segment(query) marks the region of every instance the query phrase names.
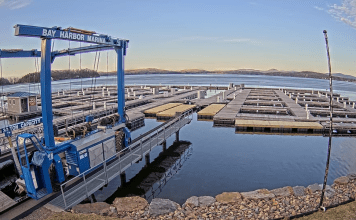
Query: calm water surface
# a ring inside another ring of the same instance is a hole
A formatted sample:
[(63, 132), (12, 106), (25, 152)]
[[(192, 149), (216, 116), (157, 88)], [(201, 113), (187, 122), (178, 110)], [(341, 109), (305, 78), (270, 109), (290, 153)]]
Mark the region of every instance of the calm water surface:
[[(165, 186), (158, 197), (167, 198), (182, 204), (191, 196), (209, 195), (213, 196), (226, 191), (249, 191), (262, 188), (271, 189), (286, 186), (307, 186), (314, 183), (322, 183), (325, 169), (328, 139), (320, 136), (303, 136), (236, 134), (234, 128), (213, 127), (213, 122), (197, 121), (194, 114), (194, 120), (180, 131), (180, 139), (192, 142), (192, 154), (180, 170)], [(237, 84), (243, 83), (247, 86), (315, 89), (324, 90), (328, 89), (328, 81), (324, 80), (284, 77), (229, 75), (199, 74), (197, 75), (155, 75), (125, 76), (126, 84), (137, 85), (151, 84), (186, 85), (227, 85), (231, 82)], [(328, 184), (332, 184), (333, 180), (338, 177), (349, 173), (356, 172), (356, 142), (354, 138), (333, 138), (333, 142)], [(352, 100), (356, 100), (356, 83), (334, 81), (334, 91), (348, 97)], [(56, 91), (68, 87), (68, 83), (71, 82), (71, 88), (88, 87), (92, 85), (92, 80), (69, 80), (57, 82), (53, 82), (53, 90)], [(114, 192), (120, 184), (119, 177), (101, 191), (96, 192), (97, 201), (103, 201)], [(146, 126), (131, 133), (134, 138), (156, 126), (160, 123), (153, 119), (146, 119)], [(35, 91), (37, 85), (17, 85), (13, 87), (4, 87), (4, 91), (26, 91), (30, 90)], [(131, 178), (145, 165), (143, 161), (127, 169), (127, 179)], [(96, 80), (95, 85), (114, 85), (116, 77), (101, 77)], [(158, 146), (151, 153), (151, 160), (157, 157), (162, 149)], [(167, 140), (167, 146), (171, 145), (176, 137), (173, 136)]]

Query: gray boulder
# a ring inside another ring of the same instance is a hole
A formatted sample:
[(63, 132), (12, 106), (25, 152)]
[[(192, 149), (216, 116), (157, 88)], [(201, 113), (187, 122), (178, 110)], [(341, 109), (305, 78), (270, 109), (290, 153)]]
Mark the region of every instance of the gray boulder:
[[(330, 185), (326, 185), (325, 192), (325, 196), (329, 198), (333, 198), (334, 194), (335, 196), (335, 191)], [(319, 184), (319, 185), (321, 188), (322, 191), (323, 184)]]
[(294, 188), (293, 186), (293, 191), (295, 196), (304, 196), (305, 194), (305, 187), (303, 186), (295, 186)]
[(350, 179), (348, 177), (344, 176), (343, 176), (341, 177), (340, 177), (334, 180), (334, 184), (345, 185), (349, 183)]
[(189, 198), (188, 198), (186, 202), (182, 205), (183, 208), (188, 205), (189, 206), (193, 208), (194, 207), (204, 207), (212, 205), (215, 201), (216, 202), (215, 198), (214, 198), (210, 196), (204, 196), (196, 197), (198, 196), (194, 196)]
[(320, 185), (316, 183), (311, 185), (310, 185), (307, 187), (310, 192), (313, 193), (318, 192), (316, 191), (321, 191), (322, 189), (322, 184), (320, 187)]
[(261, 189), (257, 190), (248, 192), (242, 192), (241, 194), (243, 198), (248, 199), (252, 199), (256, 200), (261, 199), (267, 199), (274, 198), (275, 196), (275, 195), (266, 189)]
[(156, 198), (152, 200), (149, 206), (149, 213), (150, 215), (155, 217), (161, 215), (167, 214), (173, 212), (179, 208), (180, 208), (180, 206), (179, 204), (168, 199), (166, 199)]
[(214, 197), (208, 196), (202, 196), (200, 197), (199, 198), (199, 206), (202, 207), (210, 206), (211, 205), (216, 201)]
[(185, 203), (184, 203), (182, 207), (185, 207), (187, 205), (193, 208), (196, 207), (200, 206), (199, 205), (199, 198), (196, 196), (191, 196), (193, 197), (188, 198)]
[(352, 180), (356, 179), (356, 175), (354, 172), (353, 174), (349, 174), (346, 176), (350, 179), (348, 180)]
[(286, 186), (286, 187), (274, 189), (269, 192), (273, 193), (276, 197), (286, 197), (292, 195), (293, 195), (293, 188), (289, 186)]

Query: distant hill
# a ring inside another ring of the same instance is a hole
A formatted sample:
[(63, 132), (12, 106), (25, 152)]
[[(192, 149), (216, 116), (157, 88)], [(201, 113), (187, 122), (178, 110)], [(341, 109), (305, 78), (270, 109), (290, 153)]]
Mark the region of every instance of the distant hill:
[[(83, 69), (79, 70), (52, 70), (51, 74), (52, 78), (54, 81), (68, 79), (85, 78), (100, 77), (100, 76), (97, 71), (92, 70), (88, 69)], [(34, 73), (30, 73), (26, 75), (19, 79), (16, 83), (36, 83), (40, 82), (40, 74), (41, 73), (38, 72)]]
[[(145, 69), (141, 69), (125, 70), (125, 74), (129, 75), (142, 74), (228, 74), (251, 75), (262, 75), (279, 76), (298, 77), (305, 78), (326, 79), (330, 79), (328, 74), (310, 71), (282, 71), (274, 69), (269, 70), (265, 71), (250, 69), (226, 70), (222, 70), (210, 71), (199, 69), (190, 69), (175, 71), (167, 70), (152, 68)], [(356, 77), (351, 76), (340, 73), (334, 73), (333, 76), (333, 80), (343, 81), (356, 82)], [(98, 73), (101, 75), (116, 75), (116, 72), (110, 72), (108, 73)]]
[(356, 77), (348, 75), (345, 75), (341, 73), (335, 73), (337, 74), (333, 74), (333, 76), (337, 76), (338, 77), (352, 79), (356, 80)]

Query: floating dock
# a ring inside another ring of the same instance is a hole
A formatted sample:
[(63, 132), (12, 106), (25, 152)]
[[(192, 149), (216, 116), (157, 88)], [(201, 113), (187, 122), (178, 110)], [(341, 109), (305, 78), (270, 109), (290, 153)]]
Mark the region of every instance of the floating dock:
[(182, 114), (186, 112), (195, 108), (197, 106), (195, 105), (179, 105), (177, 106), (164, 111), (158, 113), (157, 115), (157, 119), (160, 120), (166, 120), (171, 118), (176, 117), (177, 114)]
[(246, 120), (236, 119), (235, 122), (236, 131), (246, 131), (263, 132), (267, 132), (290, 133), (322, 133), (323, 129), (322, 125), (316, 122), (309, 122), (287, 121), (274, 121), (252, 120)]
[(227, 105), (224, 104), (212, 104), (197, 113), (198, 117), (198, 119), (201, 119), (212, 120), (215, 115), (222, 109)]
[(167, 103), (169, 104), (165, 104), (154, 108), (149, 109), (144, 111), (144, 113), (146, 117), (155, 117), (157, 113), (159, 113), (166, 110), (170, 109), (177, 106), (182, 105), (182, 103)]

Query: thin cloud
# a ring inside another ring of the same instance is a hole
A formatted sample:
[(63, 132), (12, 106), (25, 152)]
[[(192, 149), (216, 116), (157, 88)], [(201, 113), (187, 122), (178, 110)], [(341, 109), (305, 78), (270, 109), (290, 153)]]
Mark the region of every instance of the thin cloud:
[(356, 0), (343, 0), (341, 5), (333, 4), (335, 5), (329, 6), (330, 8), (328, 11), (329, 14), (339, 21), (343, 22), (354, 28), (356, 28)]
[(193, 41), (197, 40), (202, 41), (212, 41), (216, 40), (214, 41), (221, 39), (221, 37), (212, 37), (196, 36), (193, 36), (189, 37), (184, 37), (179, 40), (186, 41)]
[(213, 41), (217, 43), (247, 43), (256, 45), (261, 43), (259, 42), (251, 39), (245, 38), (232, 38), (214, 37), (195, 36), (194, 36), (190, 37), (184, 37), (179, 39), (178, 41)]
[(325, 9), (321, 7), (315, 6), (314, 5), (314, 9), (321, 11), (324, 11)]
[(15, 9), (19, 9), (25, 7), (31, 3), (33, 1), (31, 0), (0, 0), (0, 7), (7, 7), (13, 10)]
[(228, 42), (236, 43), (247, 42), (251, 42), (251, 39), (226, 39), (223, 41)]

